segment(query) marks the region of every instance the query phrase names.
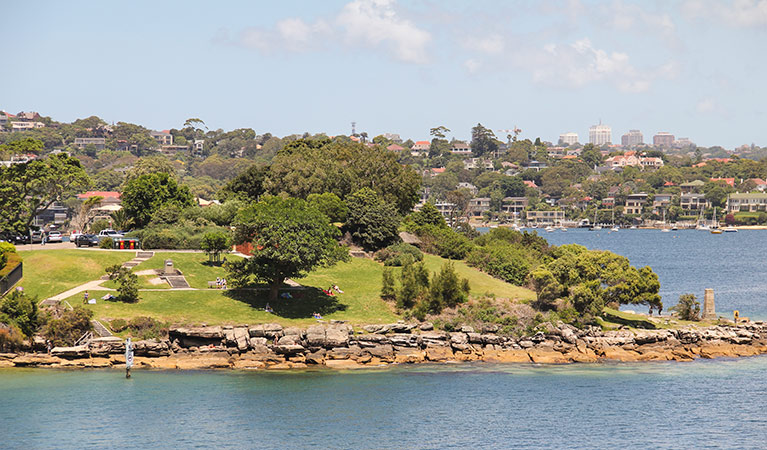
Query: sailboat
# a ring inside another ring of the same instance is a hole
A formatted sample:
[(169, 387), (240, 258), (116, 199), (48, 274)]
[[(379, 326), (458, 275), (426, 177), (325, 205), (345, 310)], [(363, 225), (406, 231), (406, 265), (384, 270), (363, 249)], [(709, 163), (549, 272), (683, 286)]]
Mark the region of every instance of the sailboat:
[(711, 234), (722, 234), (722, 230), (720, 229), (719, 228), (719, 224), (716, 218), (716, 208), (715, 206), (712, 224), (710, 231)]
[(710, 231), (710, 227), (707, 225), (703, 219), (703, 209), (701, 208), (699, 216), (698, 223), (696, 227), (697, 230)]
[(612, 224), (611, 227), (611, 231), (613, 232), (617, 232), (619, 229), (619, 227), (615, 225), (614, 216), (615, 209), (613, 205), (611, 220)]
[(598, 231), (602, 229), (602, 227), (598, 224), (597, 223), (597, 214), (598, 210), (596, 209), (595, 208), (594, 223), (590, 229), (592, 231)]
[(666, 211), (664, 208), (663, 213), (663, 228), (660, 230), (663, 232), (669, 232), (672, 230), (667, 226), (666, 219)]

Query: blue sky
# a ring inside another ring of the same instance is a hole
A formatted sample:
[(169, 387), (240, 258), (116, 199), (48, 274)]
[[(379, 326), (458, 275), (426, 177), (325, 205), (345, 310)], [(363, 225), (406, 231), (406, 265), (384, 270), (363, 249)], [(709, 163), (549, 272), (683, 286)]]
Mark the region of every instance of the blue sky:
[(549, 2), (348, 0), (342, 1), (218, 2), (171, 1), (91, 2), (15, 2), (5, 5), (0, 20), (0, 37), (5, 42), (0, 73), (0, 108), (12, 113), (33, 110), (65, 122), (95, 114), (108, 121), (129, 121), (156, 129), (179, 128), (188, 117), (201, 117), (211, 129), (248, 127), (278, 135), (305, 132), (349, 133), (352, 120), (372, 137), (385, 132), (400, 133), (404, 138), (427, 139), (429, 128), (445, 124), (459, 140), (467, 138), (477, 121), (495, 131), (517, 126), (523, 130), (520, 136), (555, 141), (560, 133), (574, 131), (586, 142), (589, 126), (601, 121), (613, 127), (613, 143), (628, 129), (640, 129), (648, 142), (657, 131), (667, 131), (705, 146), (720, 145), (730, 148), (743, 144), (767, 144), (767, 0), (616, 1), (553, 1)]

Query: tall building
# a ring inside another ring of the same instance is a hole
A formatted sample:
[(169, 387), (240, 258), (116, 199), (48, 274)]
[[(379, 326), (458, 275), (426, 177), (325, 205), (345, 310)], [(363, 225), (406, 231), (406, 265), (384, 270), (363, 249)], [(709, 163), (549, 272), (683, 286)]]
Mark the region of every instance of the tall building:
[(653, 145), (656, 147), (660, 147), (671, 148), (674, 143), (674, 135), (667, 132), (658, 132), (653, 138)]
[(578, 143), (578, 134), (573, 132), (568, 132), (566, 133), (560, 134), (559, 138), (558, 145), (567, 145), (567, 146)]
[(611, 126), (600, 124), (589, 127), (589, 142), (597, 146), (601, 146), (605, 144), (611, 144)]
[(638, 130), (629, 130), (629, 132), (623, 135), (621, 139), (621, 145), (625, 147), (630, 147), (639, 145), (643, 144), (643, 134)]

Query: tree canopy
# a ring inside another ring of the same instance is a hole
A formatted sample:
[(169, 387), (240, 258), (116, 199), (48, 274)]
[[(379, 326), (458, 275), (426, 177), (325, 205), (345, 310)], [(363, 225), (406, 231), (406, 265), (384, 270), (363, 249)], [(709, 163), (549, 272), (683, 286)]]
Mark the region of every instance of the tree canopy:
[(226, 263), (230, 277), (239, 285), (244, 285), (252, 280), (269, 283), (270, 289), (270, 299), (275, 300), (278, 294), (278, 290), (286, 278), (299, 277), (319, 266), (334, 264), (349, 257), (347, 249), (339, 245), (336, 239), (340, 236), (340, 231), (329, 223), (329, 219), (324, 214), (308, 205), (303, 199), (270, 197), (239, 211), (235, 222), (236, 230), (235, 243), (251, 242), (254, 255), (250, 258)]
[(164, 206), (173, 205), (182, 208), (194, 205), (194, 200), (187, 186), (179, 183), (167, 173), (163, 172), (144, 174), (126, 182), (122, 195), (122, 204), (127, 215), (132, 221), (135, 226), (140, 228), (146, 226), (150, 221), (154, 213)]

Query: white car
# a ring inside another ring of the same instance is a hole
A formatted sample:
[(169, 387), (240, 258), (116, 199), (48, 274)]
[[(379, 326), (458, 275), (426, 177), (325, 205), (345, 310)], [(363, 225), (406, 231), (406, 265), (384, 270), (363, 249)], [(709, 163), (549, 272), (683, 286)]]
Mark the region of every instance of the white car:
[(98, 237), (101, 239), (108, 237), (109, 237), (113, 239), (119, 239), (124, 237), (124, 235), (114, 230), (110, 229), (104, 229), (99, 232)]
[(59, 231), (51, 231), (47, 233), (47, 236), (46, 241), (50, 243), (57, 242), (62, 242), (62, 233)]

